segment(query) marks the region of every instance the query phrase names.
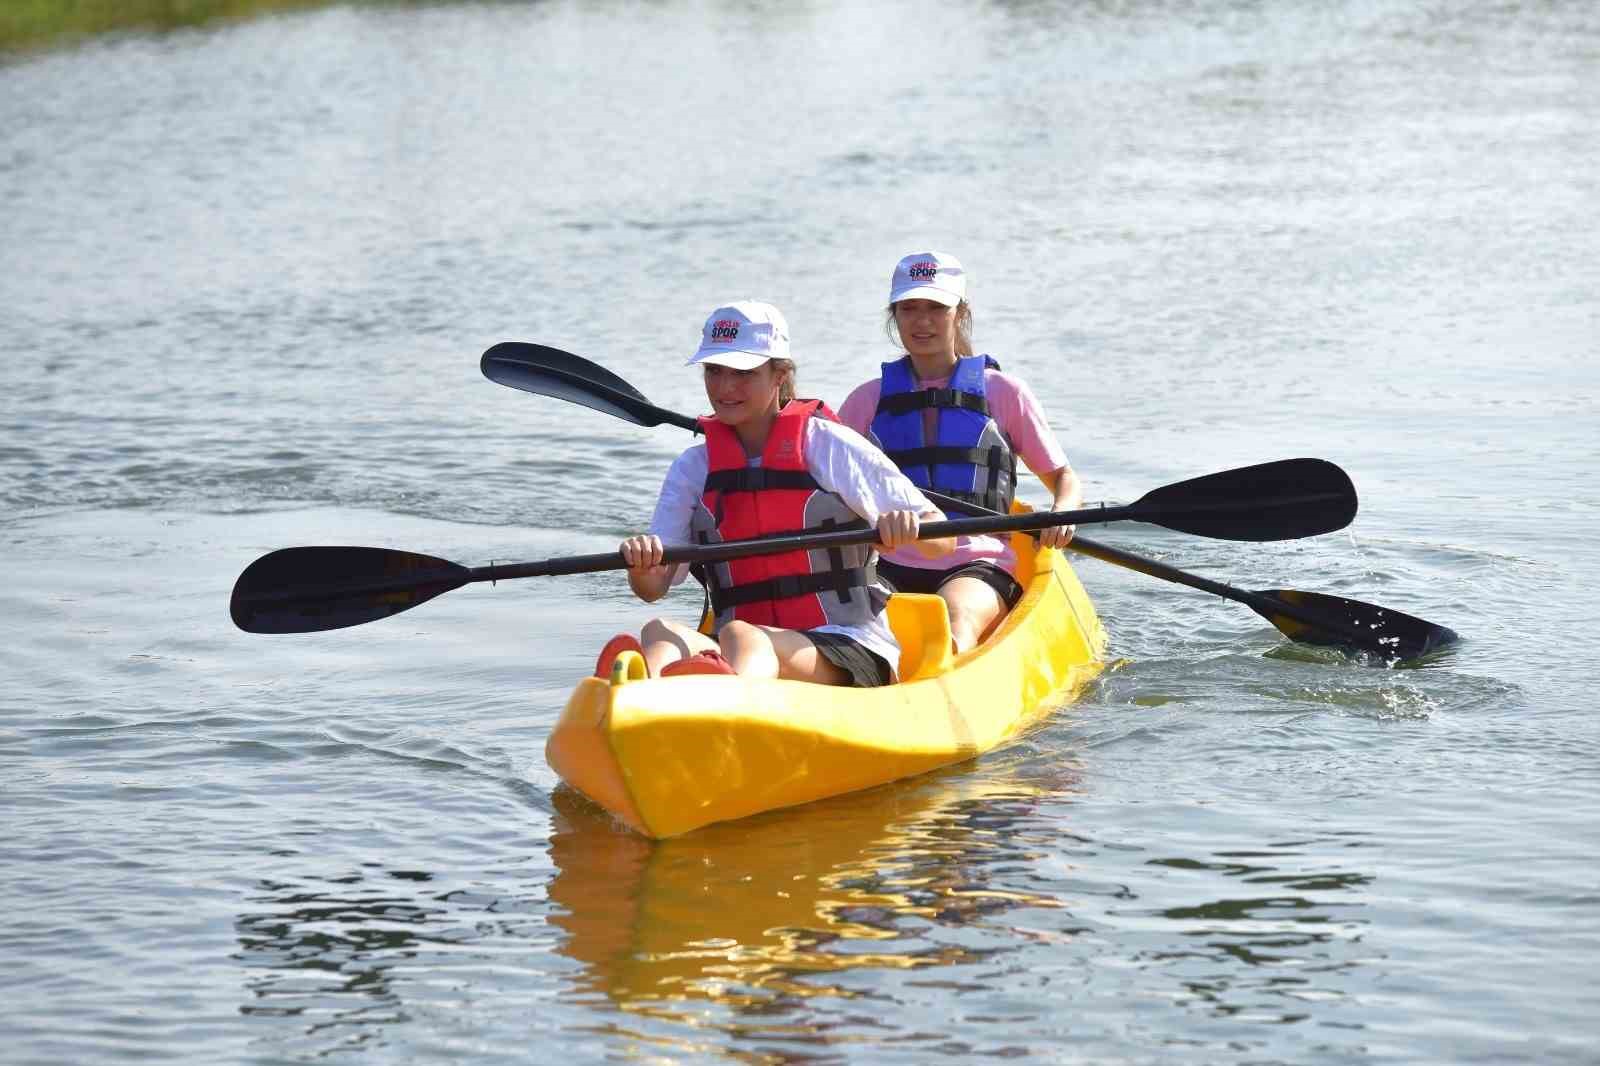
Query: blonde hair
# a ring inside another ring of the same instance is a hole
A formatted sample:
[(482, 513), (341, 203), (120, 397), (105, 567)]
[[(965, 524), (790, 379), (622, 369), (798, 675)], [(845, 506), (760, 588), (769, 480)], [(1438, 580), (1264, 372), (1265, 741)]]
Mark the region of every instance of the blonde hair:
[[(956, 356), (970, 356), (975, 354), (972, 342), (973, 324), (970, 304), (964, 299), (956, 306), (956, 315), (954, 348)], [(892, 303), (886, 309), (885, 330), (889, 340), (905, 351), (906, 346), (899, 333), (894, 307)]]
[(794, 361), (786, 358), (772, 358), (768, 362), (781, 377), (779, 388), (779, 405), (780, 409), (795, 398), (797, 375)]

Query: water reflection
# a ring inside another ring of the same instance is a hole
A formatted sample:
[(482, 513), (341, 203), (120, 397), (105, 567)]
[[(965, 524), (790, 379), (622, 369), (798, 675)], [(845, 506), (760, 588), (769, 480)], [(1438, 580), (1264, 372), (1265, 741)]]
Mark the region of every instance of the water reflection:
[(1149, 860), (1150, 867), (1234, 877), (1248, 890), (1230, 889), (1228, 896), (1166, 906), (1147, 912), (1168, 924), (1179, 941), (1142, 954), (1142, 963), (1167, 973), (1182, 989), (1178, 999), (1220, 1017), (1247, 1016), (1285, 1024), (1309, 1019), (1310, 1005), (1344, 1000), (1370, 958), (1344, 954), (1362, 940), (1369, 923), (1361, 911), (1373, 875), (1343, 868), (1296, 872), (1294, 867), (1333, 848), (1357, 847), (1363, 842), (1343, 833), (1329, 839), (1297, 840), (1269, 844), (1256, 851), (1219, 853), (1207, 859), (1169, 858)]
[[(933, 1024), (939, 994), (958, 993), (969, 1035), (982, 1036), (991, 1004), (1011, 1000), (1023, 973), (1073, 974), (1053, 995), (1066, 996), (1080, 1021), (1093, 1018), (1128, 987), (1215, 1021), (1306, 1022), (1340, 1002), (1355, 1008), (1375, 978), (1366, 907), (1374, 876), (1346, 860), (1367, 841), (1341, 832), (1240, 846), (1237, 839), (1174, 855), (1169, 838), (1154, 854), (1123, 836), (1113, 843), (1069, 835), (1058, 802), (1078, 792), (1074, 775), (1040, 779), (1038, 763), (1023, 760), (992, 774), (959, 767), (935, 777), (653, 843), (622, 832), (578, 796), (558, 791), (549, 849), (556, 873), (548, 889), (552, 923), (567, 935), (555, 950), (583, 965), (575, 980), (583, 990), (634, 1015), (637, 1024), (601, 1023), (601, 1028), (629, 1040), (673, 1045), (688, 1027), (734, 1039), (788, 1042), (803, 1057), (805, 1045), (884, 1040), (895, 1023), (863, 1014), (865, 1002), (885, 997), (918, 1026)], [(1060, 1035), (1013, 1015), (1004, 1025), (1007, 1046), (1043, 1051)], [(1104, 969), (1107, 950), (1120, 964)]]
[[(242, 1015), (313, 1016), (312, 1030), (337, 1023), (366, 1025), (398, 1020), (402, 1013), (401, 1000), (389, 982), (389, 969), (415, 955), (423, 943), (447, 943), (438, 927), (443, 908), (429, 908), (407, 893), (397, 895), (363, 873), (329, 879), (326, 890), (308, 889), (303, 882), (264, 882), (251, 902), (264, 908), (261, 913), (241, 915), (235, 924), (240, 946), (234, 957), (248, 968), (247, 988), (253, 999), (240, 1008)], [(408, 882), (427, 882), (429, 874), (410, 871), (386, 871), (380, 876)]]
[(234, 925), (239, 947), (232, 956), (243, 970), (245, 1000), (238, 1010), (244, 1017), (282, 1022), (262, 1029), (259, 1037), (285, 1054), (313, 1057), (394, 1041), (399, 1027), (450, 1009), (468, 989), (472, 995), (523, 1000), (540, 994), (537, 967), (507, 965), (507, 957), (544, 957), (550, 934), (525, 875), (518, 873), (501, 885), (495, 880), (450, 888), (440, 874), (365, 863), (355, 872), (325, 878), (261, 881)]
[[(549, 887), (553, 922), (569, 935), (557, 950), (584, 964), (581, 984), (625, 1008), (663, 1017), (687, 1017), (711, 1003), (732, 1012), (730, 1028), (739, 1030), (797, 1000), (856, 995), (829, 977), (861, 969), (929, 969), (971, 962), (1028, 942), (1011, 936), (988, 942), (925, 934), (972, 924), (1014, 907), (1065, 907), (1056, 896), (995, 885), (997, 867), (1037, 859), (1011, 832), (1044, 798), (1065, 795), (1076, 787), (1072, 775), (1025, 779), (986, 763), (982, 774), (962, 766), (904, 783), (746, 820), (713, 825), (682, 837), (652, 842), (621, 831), (598, 810), (565, 789), (558, 791), (550, 846), (557, 873)], [(783, 1028), (789, 1039), (803, 1039), (792, 1024)]]

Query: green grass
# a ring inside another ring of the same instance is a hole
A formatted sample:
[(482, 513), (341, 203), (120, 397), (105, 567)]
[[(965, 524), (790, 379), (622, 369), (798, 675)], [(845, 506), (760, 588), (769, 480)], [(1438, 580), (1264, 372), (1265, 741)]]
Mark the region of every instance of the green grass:
[(0, 50), (32, 49), (62, 43), (78, 37), (120, 30), (163, 31), (202, 24), (213, 20), (247, 17), (264, 13), (324, 6), (329, 0), (0, 0)]

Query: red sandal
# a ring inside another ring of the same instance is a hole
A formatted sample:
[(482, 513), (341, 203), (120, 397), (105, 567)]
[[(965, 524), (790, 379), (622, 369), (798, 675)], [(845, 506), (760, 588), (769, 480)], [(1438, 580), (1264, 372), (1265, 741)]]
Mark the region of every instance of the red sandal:
[(717, 651), (704, 651), (684, 659), (674, 662), (661, 669), (660, 677), (700, 674), (713, 675), (733, 675), (737, 673), (729, 662)]

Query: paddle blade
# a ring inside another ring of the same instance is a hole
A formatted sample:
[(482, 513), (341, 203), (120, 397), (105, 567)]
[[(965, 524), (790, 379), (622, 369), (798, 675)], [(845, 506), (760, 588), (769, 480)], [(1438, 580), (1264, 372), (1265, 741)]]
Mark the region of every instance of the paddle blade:
[(1314, 536), (1342, 529), (1353, 520), (1358, 506), (1354, 486), (1343, 470), (1327, 460), (1299, 457), (1206, 475), (1154, 489), (1132, 505), (1136, 518), (1176, 530), (1212, 538), (1245, 541), (1274, 541)]
[(1288, 589), (1260, 590), (1257, 595), (1281, 601), (1301, 609), (1293, 618), (1267, 606), (1250, 605), (1290, 639), (1307, 644), (1350, 647), (1393, 661), (1412, 659), (1455, 643), (1460, 638), (1453, 630), (1395, 610), (1339, 596)]
[(654, 406), (628, 382), (594, 363), (558, 349), (524, 342), (501, 342), (486, 350), (479, 363), (483, 375), (497, 383), (528, 392), (566, 400), (648, 428), (666, 421), (678, 423), (672, 414)]
[(234, 586), (229, 609), (234, 622), (242, 630), (253, 633), (297, 633), (322, 631), (357, 625), (405, 611), (471, 580), (470, 570), (445, 560), (411, 552), (367, 547), (295, 547), (274, 551), (256, 560), (241, 573)]

